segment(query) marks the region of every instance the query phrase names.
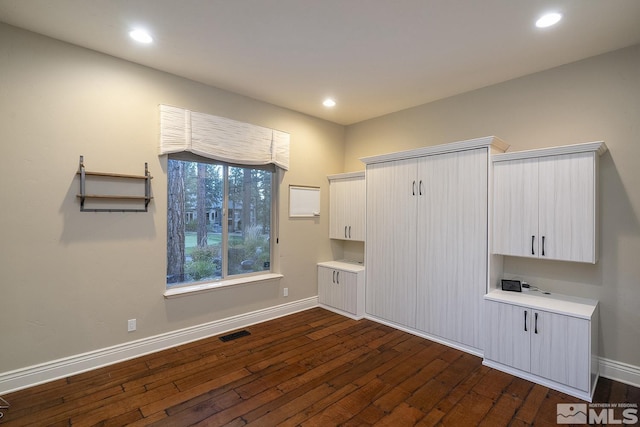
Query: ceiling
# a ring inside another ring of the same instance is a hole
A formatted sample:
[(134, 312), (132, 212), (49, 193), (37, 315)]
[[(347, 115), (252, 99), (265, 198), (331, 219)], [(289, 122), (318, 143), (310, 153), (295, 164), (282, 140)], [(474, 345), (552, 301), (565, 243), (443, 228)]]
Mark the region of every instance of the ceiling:
[[(81, 46), (344, 125), (350, 124), (564, 64), (620, 48), (640, 43), (640, 0), (244, 0), (0, 0), (0, 21)], [(535, 28), (534, 21), (546, 11), (559, 11), (565, 16), (557, 26), (542, 30)], [(155, 39), (151, 45), (138, 45), (127, 36), (133, 27), (145, 27)], [(333, 97), (338, 104), (329, 110), (320, 103), (326, 97)]]

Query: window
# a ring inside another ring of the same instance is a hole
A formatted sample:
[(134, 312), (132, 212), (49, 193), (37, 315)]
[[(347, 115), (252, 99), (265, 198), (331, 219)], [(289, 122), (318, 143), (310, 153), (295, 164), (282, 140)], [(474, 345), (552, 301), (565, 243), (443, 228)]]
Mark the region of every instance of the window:
[(273, 166), (251, 166), (247, 167), (232, 165), (194, 156), (186, 160), (177, 155), (170, 155), (168, 160), (167, 275), (167, 287), (203, 282), (217, 281), (237, 276), (271, 272), (272, 191), (274, 178)]
[(160, 156), (168, 155), (168, 200), (167, 287), (166, 296), (190, 292), (190, 288), (204, 288), (230, 285), (235, 283), (261, 280), (279, 275), (272, 272), (273, 226), (277, 203), (276, 175), (289, 169), (290, 134), (281, 131), (169, 105), (160, 105)]

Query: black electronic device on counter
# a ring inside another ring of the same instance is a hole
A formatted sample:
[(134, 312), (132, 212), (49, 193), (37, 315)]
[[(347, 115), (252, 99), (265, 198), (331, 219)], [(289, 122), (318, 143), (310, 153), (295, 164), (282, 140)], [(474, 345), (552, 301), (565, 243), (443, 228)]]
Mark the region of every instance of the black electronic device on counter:
[(518, 280), (512, 280), (502, 279), (502, 290), (507, 291), (522, 292), (521, 282)]

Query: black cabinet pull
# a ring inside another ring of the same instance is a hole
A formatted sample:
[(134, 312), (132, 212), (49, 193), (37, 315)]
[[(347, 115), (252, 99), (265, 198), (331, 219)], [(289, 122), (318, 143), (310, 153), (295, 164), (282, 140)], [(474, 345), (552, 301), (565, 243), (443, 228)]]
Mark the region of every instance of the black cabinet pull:
[(534, 243), (535, 237), (536, 236), (532, 235), (531, 244), (531, 254), (534, 255), (535, 255), (534, 247)]
[(348, 229), (349, 232), (348, 233), (349, 240), (351, 237), (351, 226), (349, 226)]
[(346, 240), (347, 237), (347, 227), (345, 224), (344, 231), (344, 236)]
[(535, 320), (534, 333), (537, 334), (538, 334), (538, 330), (537, 326), (538, 320), (538, 313), (535, 313), (534, 318), (535, 316)]
[(337, 276), (336, 283), (339, 284), (339, 275), (340, 271), (337, 271), (336, 278)]
[(525, 309), (524, 314), (524, 330), (525, 332), (529, 331), (527, 329), (527, 312)]
[(415, 196), (416, 194), (416, 181), (414, 180), (412, 184), (412, 195)]
[(422, 195), (423, 194), (422, 190), (423, 182), (421, 179), (419, 182), (419, 195)]
[(542, 250), (541, 255), (544, 256), (545, 256), (545, 236), (542, 236)]
[(335, 280), (336, 276), (336, 272), (334, 269), (333, 274), (333, 278), (332, 282), (335, 283), (337, 282)]

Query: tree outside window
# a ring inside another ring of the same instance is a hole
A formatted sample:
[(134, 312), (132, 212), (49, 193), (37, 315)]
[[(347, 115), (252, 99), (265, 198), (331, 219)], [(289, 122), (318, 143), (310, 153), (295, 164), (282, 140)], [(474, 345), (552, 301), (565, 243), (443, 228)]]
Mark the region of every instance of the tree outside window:
[(270, 271), (271, 245), (271, 221), (273, 172), (258, 168), (233, 166), (219, 163), (180, 160), (168, 158), (167, 273), (167, 287), (190, 283), (221, 280), (228, 277)]

